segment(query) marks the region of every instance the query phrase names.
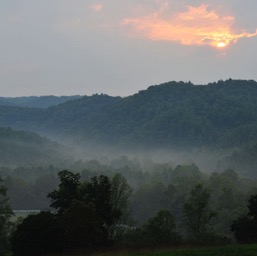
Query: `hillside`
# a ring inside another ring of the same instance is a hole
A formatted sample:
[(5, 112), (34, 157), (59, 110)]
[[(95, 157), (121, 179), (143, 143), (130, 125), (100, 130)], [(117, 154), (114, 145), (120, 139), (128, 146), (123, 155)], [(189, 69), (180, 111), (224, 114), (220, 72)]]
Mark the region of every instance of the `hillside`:
[(3, 106), (10, 106), (21, 107), (40, 108), (48, 108), (48, 107), (64, 103), (65, 102), (81, 98), (83, 96), (79, 96), (78, 95), (74, 96), (37, 96), (17, 97), (0, 97), (0, 105)]
[(228, 148), (248, 145), (257, 140), (257, 85), (255, 81), (231, 80), (221, 81), (202, 86), (181, 82), (171, 82), (151, 87), (134, 95), (124, 98), (99, 95), (88, 96), (44, 109), (19, 108), (3, 106), (0, 107), (0, 126), (12, 126), (17, 129), (30, 130), (54, 136), (68, 136), (86, 144), (90, 142), (115, 145), (148, 147), (157, 148), (187, 148), (207, 146)]
[(67, 149), (55, 142), (53, 142), (48, 139), (41, 137), (35, 133), (22, 131), (15, 131), (9, 128), (0, 128), (0, 162), (1, 166), (35, 165), (40, 165), (59, 164), (72, 158), (67, 154)]

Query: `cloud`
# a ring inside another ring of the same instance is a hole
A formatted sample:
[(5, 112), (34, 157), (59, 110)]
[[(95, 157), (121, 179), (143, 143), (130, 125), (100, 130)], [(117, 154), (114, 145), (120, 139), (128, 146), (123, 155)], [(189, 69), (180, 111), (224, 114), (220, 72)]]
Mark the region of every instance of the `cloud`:
[(91, 4), (90, 9), (91, 9), (97, 12), (101, 11), (103, 8), (103, 4), (99, 3), (97, 3), (92, 5)]
[(127, 18), (122, 20), (122, 25), (125, 26), (130, 27), (133, 34), (140, 35), (152, 40), (178, 41), (181, 45), (206, 45), (216, 47), (224, 47), (230, 44), (236, 43), (238, 39), (246, 37), (253, 37), (257, 35), (257, 31), (250, 33), (243, 31), (239, 33), (233, 33), (232, 28), (235, 21), (235, 17), (230, 15), (226, 16), (219, 14), (214, 10), (210, 10), (207, 5), (191, 6), (187, 6), (186, 11), (172, 14), (169, 13), (169, 6), (167, 2), (160, 2), (159, 10), (144, 16), (135, 18)]

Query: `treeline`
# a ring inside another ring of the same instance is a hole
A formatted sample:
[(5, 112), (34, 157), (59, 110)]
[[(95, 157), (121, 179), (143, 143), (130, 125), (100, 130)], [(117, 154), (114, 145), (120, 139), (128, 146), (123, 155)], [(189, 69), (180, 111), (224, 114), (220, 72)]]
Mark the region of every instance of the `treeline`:
[[(14, 256), (46, 255), (50, 253), (72, 252), (76, 251), (91, 252), (97, 250), (110, 250), (116, 248), (154, 248), (180, 245), (184, 244), (201, 245), (216, 245), (232, 243), (235, 239), (239, 242), (256, 242), (257, 221), (257, 201), (256, 188), (248, 188), (247, 192), (243, 193), (244, 181), (237, 176), (235, 172), (229, 170), (220, 174), (214, 173), (207, 180), (193, 164), (186, 166), (178, 166), (170, 173), (176, 181), (165, 186), (157, 176), (152, 184), (157, 184), (163, 191), (152, 190), (147, 198), (146, 193), (142, 192), (141, 187), (134, 193), (126, 178), (121, 173), (116, 173), (110, 177), (103, 175), (96, 175), (83, 182), (80, 174), (65, 170), (58, 173), (59, 185), (48, 193), (47, 196), (52, 210), (45, 211), (19, 219), (15, 223), (11, 222), (12, 213), (9, 205), (5, 187), (1, 181), (0, 192), (0, 209), (1, 213), (0, 240), (0, 255), (5, 255), (11, 250)], [(133, 207), (131, 202), (138, 196), (143, 194), (143, 198), (136, 207), (155, 207), (158, 199), (161, 203), (154, 211), (150, 210), (151, 216), (145, 217), (144, 223), (136, 223), (133, 217)], [(147, 191), (151, 191), (151, 185), (147, 184)], [(166, 183), (170, 181), (166, 173)], [(181, 172), (183, 175), (174, 175)], [(180, 186), (183, 192), (178, 190)], [(166, 201), (166, 205), (162, 204)]]
[(257, 144), (254, 140), (251, 144), (241, 148), (233, 150), (231, 153), (226, 156), (223, 156), (220, 160), (218, 165), (217, 166), (218, 170), (220, 168), (229, 168), (235, 170), (243, 176), (249, 177), (256, 178), (257, 162)]
[[(83, 168), (96, 169), (101, 169), (105, 168), (98, 162), (93, 160), (82, 161), (78, 161), (79, 155), (83, 158), (89, 158), (89, 154), (86, 149), (84, 153), (79, 153), (80, 149), (69, 147), (50, 140), (35, 133), (26, 131), (17, 131), (10, 128), (6, 128), (0, 127), (0, 175), (6, 176), (14, 171), (16, 177), (20, 171), (21, 178), (28, 172), (32, 172), (28, 175), (32, 178), (39, 175), (48, 174), (47, 166), (58, 166), (56, 173), (61, 169), (68, 167), (75, 170), (82, 170)], [(195, 152), (185, 151), (164, 151), (166, 155), (170, 152), (171, 158), (177, 158), (172, 156), (173, 153), (181, 158), (187, 159), (192, 157), (193, 161), (198, 158), (200, 162), (208, 163), (209, 167), (208, 171), (213, 170), (233, 169), (242, 176), (252, 178), (256, 178), (257, 158), (257, 146), (256, 142), (252, 142), (251, 144), (240, 148), (236, 148), (232, 150), (224, 150), (220, 148), (212, 149), (205, 148), (199, 149)], [(126, 165), (134, 168), (135, 166), (139, 169), (144, 170), (148, 168), (152, 168), (149, 164), (143, 167), (142, 163), (146, 162), (145, 158), (149, 158), (147, 154), (151, 156), (147, 150), (146, 154), (139, 152), (138, 157), (132, 160), (125, 157), (116, 158), (107, 161), (110, 168), (115, 168)], [(110, 158), (107, 152), (103, 152), (101, 158), (105, 161)], [(212, 164), (210, 160), (205, 160), (207, 154), (212, 157)], [(151, 154), (155, 157), (155, 152)], [(114, 155), (117, 154), (114, 150)], [(109, 168), (105, 167), (106, 171)]]
[(257, 115), (256, 111), (257, 105), (257, 83), (252, 80), (230, 80), (222, 81), (202, 86), (196, 86), (189, 82), (170, 82), (156, 86), (152, 86), (147, 89), (131, 96), (122, 98), (99, 95), (88, 96), (45, 109), (18, 108), (1, 106), (0, 125), (13, 127), (17, 129), (22, 129), (53, 134), (57, 136), (69, 134), (72, 138), (78, 142), (108, 144), (113, 144), (132, 147), (136, 145), (143, 147), (189, 148), (205, 146), (229, 148), (248, 145), (257, 139)]
[[(140, 168), (139, 164), (135, 162), (130, 162), (126, 157), (114, 160), (110, 165), (105, 165), (101, 164), (97, 161), (89, 161), (85, 163), (79, 162), (73, 165), (73, 169), (80, 170), (81, 182), (88, 182), (94, 177), (104, 175), (111, 179), (117, 172), (126, 179), (133, 192), (128, 204), (131, 211), (131, 216), (136, 226), (140, 226), (144, 224), (161, 210), (166, 209), (174, 216), (178, 229), (183, 221), (183, 212), (182, 207), (191, 191), (197, 184), (201, 183), (210, 192), (210, 205), (219, 213), (213, 220), (213, 227), (216, 232), (231, 238), (231, 233), (229, 229), (232, 220), (247, 211), (247, 198), (252, 194), (257, 193), (257, 184), (255, 180), (248, 179), (241, 177), (233, 170), (226, 170), (222, 172), (216, 172), (209, 174), (204, 173), (194, 164), (189, 164), (173, 166), (169, 164), (150, 164), (144, 169)], [(50, 202), (46, 195), (58, 186), (59, 182), (58, 175), (61, 169), (53, 166), (33, 168), (29, 169), (24, 167), (16, 168), (11, 171), (7, 168), (0, 168), (0, 174), (4, 179), (4, 183), (8, 190), (12, 209), (19, 210), (29, 209), (44, 210), (49, 210)]]

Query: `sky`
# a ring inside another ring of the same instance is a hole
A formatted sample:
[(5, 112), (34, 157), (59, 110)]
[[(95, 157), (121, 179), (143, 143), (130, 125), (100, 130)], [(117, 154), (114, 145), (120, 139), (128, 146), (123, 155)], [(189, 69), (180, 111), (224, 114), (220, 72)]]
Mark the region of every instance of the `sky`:
[(0, 0), (0, 96), (10, 97), (38, 95), (91, 95), (97, 93), (102, 93), (115, 96), (126, 96), (131, 95), (150, 86), (170, 81), (190, 81), (195, 84), (207, 84), (218, 80), (235, 79), (252, 79), (257, 80), (257, 0), (209, 0), (204, 1), (194, 0), (99, 0)]

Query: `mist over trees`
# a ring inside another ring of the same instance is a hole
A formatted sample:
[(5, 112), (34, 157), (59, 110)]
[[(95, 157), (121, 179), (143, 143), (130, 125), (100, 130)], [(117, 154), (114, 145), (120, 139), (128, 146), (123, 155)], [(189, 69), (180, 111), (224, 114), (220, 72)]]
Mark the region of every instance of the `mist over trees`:
[[(102, 174), (98, 171), (85, 169), (78, 173), (65, 170), (58, 173), (59, 184), (47, 194), (50, 199), (49, 204), (52, 208), (52, 212), (44, 211), (24, 218), (11, 232), (11, 244), (14, 255), (44, 255), (48, 253), (78, 250), (93, 251), (105, 248), (135, 248), (173, 246), (184, 244), (207, 245), (218, 245), (230, 243), (234, 241), (243, 242), (255, 242), (257, 228), (256, 223), (256, 181), (242, 179), (232, 170), (207, 175), (203, 173), (193, 164), (173, 168), (164, 164), (157, 173), (145, 173), (141, 171), (136, 172), (129, 168), (124, 169), (117, 173), (115, 169), (104, 167), (102, 171), (106, 168), (108, 176)], [(141, 173), (141, 180), (139, 184), (132, 183), (135, 173)], [(138, 207), (148, 215), (137, 214)], [(83, 181), (82, 176), (88, 177)]]
[(36, 133), (25, 131), (17, 131), (10, 128), (0, 128), (0, 160), (1, 166), (17, 167), (18, 166), (45, 165), (49, 165), (53, 164), (62, 166), (61, 165), (73, 160), (72, 154), (68, 153), (68, 149), (64, 146), (45, 137), (40, 136)]
[[(63, 169), (67, 168), (71, 158), (76, 159), (99, 159), (99, 153), (104, 157), (129, 154), (136, 156), (150, 152), (152, 158), (159, 154), (170, 154), (171, 160), (184, 159), (176, 162), (178, 164), (190, 159), (206, 170), (209, 165), (208, 171), (217, 171), (227, 169), (233, 169), (247, 177), (256, 177), (256, 148), (257, 132), (256, 125), (257, 83), (252, 80), (234, 80), (230, 79), (206, 85), (194, 85), (189, 82), (170, 82), (160, 85), (152, 86), (129, 97), (112, 97), (105, 94), (80, 97), (69, 100), (57, 105), (53, 104), (46, 108), (8, 106), (0, 101), (0, 126), (19, 130), (32, 131), (49, 137), (54, 141), (58, 141), (67, 147), (62, 147), (48, 141), (44, 141), (50, 148), (39, 146), (39, 139), (30, 133), (31, 137), (25, 135), (31, 145), (25, 145), (10, 139), (6, 142), (0, 135), (0, 143), (2, 143), (2, 165), (10, 166), (32, 165), (28, 156), (34, 157), (34, 163), (38, 163), (44, 159), (46, 164), (61, 165)], [(10, 156), (13, 151), (18, 156), (15, 160)], [(39, 99), (48, 102), (47, 96)], [(2, 129), (0, 133), (7, 134)], [(18, 135), (11, 134), (13, 138)], [(15, 145), (9, 147), (10, 143)], [(54, 99), (58, 102), (58, 97)]]
[[(200, 245), (218, 245), (237, 242), (242, 243), (256, 242), (257, 222), (256, 204), (257, 184), (257, 145), (257, 83), (253, 81), (235, 80), (230, 79), (202, 86), (181, 82), (170, 82), (149, 88), (129, 97), (112, 97), (104, 94), (80, 97), (27, 97), (18, 99), (0, 98), (0, 207), (0, 254), (8, 255), (11, 249), (15, 256), (36, 255), (78, 250), (89, 252), (101, 248), (153, 248), (187, 244)], [(36, 210), (40, 212), (15, 220), (11, 210)]]

